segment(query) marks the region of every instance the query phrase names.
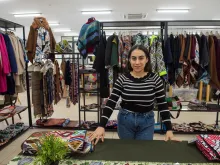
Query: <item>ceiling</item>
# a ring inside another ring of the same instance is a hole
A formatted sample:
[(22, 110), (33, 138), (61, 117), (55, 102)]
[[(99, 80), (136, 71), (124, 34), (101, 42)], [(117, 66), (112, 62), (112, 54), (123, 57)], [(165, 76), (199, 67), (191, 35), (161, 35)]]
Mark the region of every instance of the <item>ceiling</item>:
[[(125, 21), (123, 18), (123, 14), (132, 13), (148, 13), (146, 20), (205, 20), (220, 19), (220, 0), (157, 0), (0, 0), (0, 18), (8, 19), (12, 21), (26, 26), (30, 26), (32, 22), (33, 18), (15, 18), (12, 14), (19, 13), (26, 13), (41, 12), (48, 21), (61, 23), (55, 28), (71, 28), (73, 32), (78, 33), (81, 27), (87, 20), (91, 15), (82, 15), (80, 11), (85, 10), (101, 10), (105, 9), (112, 10), (112, 14), (108, 15), (93, 15), (97, 20), (104, 21)], [(155, 9), (190, 9), (189, 13), (157, 13)]]

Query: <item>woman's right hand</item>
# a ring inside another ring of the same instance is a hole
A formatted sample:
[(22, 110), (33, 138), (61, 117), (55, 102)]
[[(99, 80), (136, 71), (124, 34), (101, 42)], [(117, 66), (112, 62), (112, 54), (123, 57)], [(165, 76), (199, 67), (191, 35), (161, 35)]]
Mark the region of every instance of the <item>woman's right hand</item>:
[(98, 127), (91, 135), (89, 139), (90, 141), (91, 142), (96, 139), (95, 144), (96, 145), (101, 138), (102, 142), (104, 142), (105, 130), (103, 127)]

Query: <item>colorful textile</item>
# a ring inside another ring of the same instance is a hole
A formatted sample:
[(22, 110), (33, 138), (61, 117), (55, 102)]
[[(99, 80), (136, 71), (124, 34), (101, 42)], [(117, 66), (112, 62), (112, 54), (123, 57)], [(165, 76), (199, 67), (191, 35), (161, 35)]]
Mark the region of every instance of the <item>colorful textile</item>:
[(46, 136), (53, 135), (59, 137), (63, 140), (69, 143), (68, 144), (68, 145), (71, 151), (79, 153), (88, 153), (93, 151), (93, 145), (91, 142), (90, 143), (88, 138), (89, 136), (86, 130), (78, 130), (74, 131), (60, 131), (42, 132), (37, 132), (33, 134), (26, 140), (24, 142), (21, 146), (23, 154), (34, 155), (38, 152), (38, 150), (41, 145), (41, 139), (45, 134)]
[(131, 44), (131, 36), (127, 35), (123, 37), (124, 48), (124, 52), (122, 54), (122, 58), (121, 56), (122, 60), (122, 65), (121, 63), (123, 71), (125, 72), (126, 70), (127, 65), (128, 61), (128, 54), (130, 50), (132, 45)]
[(197, 135), (197, 140), (196, 142), (197, 146), (199, 149), (204, 155), (208, 160), (215, 160), (220, 161), (220, 135)]
[[(78, 160), (70, 159), (66, 159), (59, 162), (59, 165), (171, 165), (176, 163), (176, 162), (146, 162), (128, 161), (113, 161), (95, 160)], [(29, 165), (34, 165), (34, 163), (35, 157), (27, 156), (23, 156), (19, 155), (15, 157), (7, 164), (10, 165), (23, 165), (26, 163)], [(214, 163), (194, 163), (192, 164), (195, 165), (211, 165)], [(193, 163), (177, 163), (179, 165), (188, 165)]]

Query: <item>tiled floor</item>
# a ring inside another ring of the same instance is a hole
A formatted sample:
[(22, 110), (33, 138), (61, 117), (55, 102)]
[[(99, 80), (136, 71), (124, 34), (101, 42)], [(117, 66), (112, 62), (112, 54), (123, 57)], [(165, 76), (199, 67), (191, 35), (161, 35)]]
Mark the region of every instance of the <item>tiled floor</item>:
[[(20, 152), (21, 152), (21, 146), (22, 142), (30, 136), (33, 132), (42, 131), (42, 129), (29, 129), (27, 132), (18, 138), (4, 149), (0, 151), (0, 165), (4, 165), (6, 164), (15, 156)], [(173, 120), (173, 122), (180, 123), (184, 122), (188, 123), (189, 122), (202, 121), (208, 124), (214, 123), (216, 118), (216, 113), (190, 113), (182, 112), (179, 118), (175, 120)], [(54, 106), (55, 112), (52, 117), (59, 118), (69, 118), (73, 120), (78, 120), (78, 105), (71, 105), (71, 107), (70, 108), (66, 108), (66, 101), (67, 100), (63, 99), (58, 103), (59, 104)], [(97, 113), (90, 113), (92, 112), (86, 114), (86, 120), (93, 120), (97, 121)], [(115, 139), (119, 138), (118, 137), (117, 132), (107, 132), (106, 134), (106, 138)], [(21, 101), (22, 105), (27, 105), (26, 93), (21, 93), (23, 94), (19, 94), (19, 98)], [(177, 138), (183, 140), (187, 140), (191, 139), (195, 136), (193, 135), (176, 135)], [(27, 111), (26, 111), (21, 114), (23, 122), (28, 125), (28, 115)], [(92, 103), (96, 103), (96, 97), (92, 97), (88, 96), (86, 98), (86, 102), (87, 104)], [(164, 139), (164, 135), (155, 134), (154, 139), (155, 140), (162, 140)], [(0, 129), (4, 129), (6, 127), (6, 123), (1, 121), (0, 125)], [(116, 119), (117, 115), (117, 111), (115, 111), (112, 116), (111, 119)], [(15, 122), (20, 121), (18, 117), (19, 116), (15, 116)], [(36, 119), (33, 115), (33, 123), (37, 120)], [(9, 123), (11, 123), (11, 121), (9, 118)], [(81, 114), (83, 118), (83, 113), (81, 113)], [(33, 110), (32, 108), (32, 115), (33, 114)], [(155, 115), (156, 119), (157, 115)]]

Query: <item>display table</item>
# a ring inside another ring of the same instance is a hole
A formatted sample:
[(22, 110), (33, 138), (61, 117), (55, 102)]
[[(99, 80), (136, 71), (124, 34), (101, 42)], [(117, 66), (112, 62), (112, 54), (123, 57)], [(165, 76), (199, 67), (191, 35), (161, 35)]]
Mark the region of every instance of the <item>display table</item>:
[[(99, 143), (95, 148), (95, 152), (85, 155), (73, 155), (71, 159), (69, 159), (59, 162), (63, 165), (65, 164), (74, 165), (91, 165), (89, 164), (98, 165), (144, 165), (148, 164), (155, 165), (160, 165), (169, 163), (171, 164), (175, 163), (179, 163), (182, 165), (188, 165), (189, 163), (196, 164), (208, 164), (208, 162), (205, 158), (196, 147), (196, 146), (192, 144), (190, 145), (186, 142), (175, 142), (153, 141), (143, 141), (127, 140), (105, 139), (105, 143)], [(20, 155), (10, 161), (9, 165), (14, 165), (21, 164), (18, 162), (28, 162), (28, 164), (32, 164), (35, 157), (27, 157)]]

